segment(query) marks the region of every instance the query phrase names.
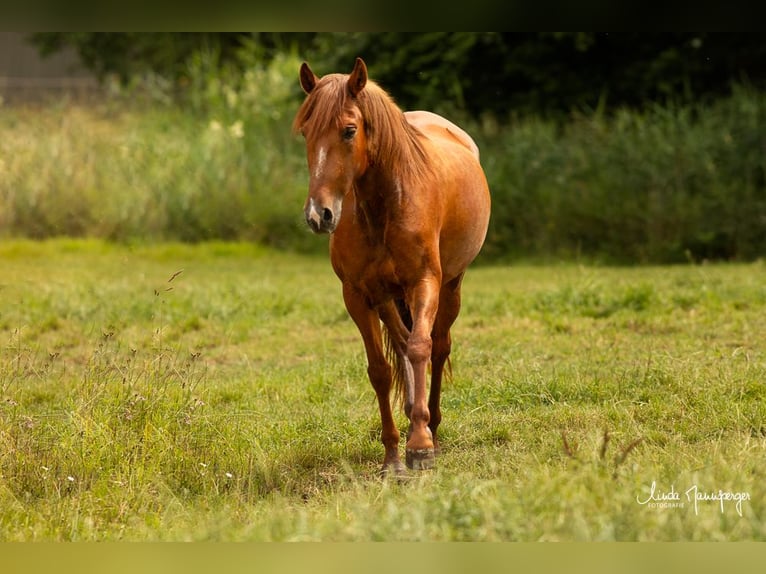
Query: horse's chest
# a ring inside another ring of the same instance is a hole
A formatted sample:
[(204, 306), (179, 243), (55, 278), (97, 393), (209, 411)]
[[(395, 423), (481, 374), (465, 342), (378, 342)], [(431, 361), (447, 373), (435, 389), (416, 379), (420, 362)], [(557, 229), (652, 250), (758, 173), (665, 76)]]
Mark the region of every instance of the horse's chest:
[(398, 271), (395, 259), (383, 248), (364, 252), (350, 252), (339, 258), (336, 267), (336, 272), (344, 284), (349, 284), (362, 292), (372, 305), (377, 305), (394, 298), (402, 298), (404, 291), (404, 279)]
[(393, 260), (383, 257), (376, 264), (368, 265), (364, 270), (360, 278), (362, 287), (371, 301), (375, 304), (382, 303), (392, 298), (399, 298), (403, 296), (404, 288), (401, 278), (397, 272)]
[(368, 258), (355, 267), (355, 271), (350, 277), (351, 282), (357, 286), (365, 295), (373, 306), (383, 303), (393, 298), (403, 297), (404, 289), (402, 278), (398, 272), (395, 261), (382, 249), (376, 256)]

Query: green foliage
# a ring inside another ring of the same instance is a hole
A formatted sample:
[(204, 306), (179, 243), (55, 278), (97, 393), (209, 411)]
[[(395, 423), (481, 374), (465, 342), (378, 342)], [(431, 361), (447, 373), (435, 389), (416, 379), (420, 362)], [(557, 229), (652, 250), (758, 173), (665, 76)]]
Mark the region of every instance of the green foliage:
[(36, 33), (32, 39), (47, 53), (66, 45), (76, 47), (86, 64), (101, 76), (116, 74), (125, 82), (148, 73), (164, 77), (183, 99), (188, 87), (187, 63), (199, 53), (216, 53), (216, 65), (246, 71), (253, 57), (263, 64), (280, 52), (298, 51), (320, 72), (350, 71), (355, 57), (361, 56), (368, 62), (373, 77), (381, 81), (405, 107), (442, 111), (461, 111), (475, 117), (490, 113), (504, 122), (515, 114), (549, 115), (560, 118), (574, 110), (613, 109), (673, 101), (688, 103), (729, 94), (730, 83), (746, 80), (762, 88), (766, 79), (762, 63), (766, 58), (766, 43), (761, 33), (615, 33), (565, 32), (551, 33), (449, 32), (287, 33), (283, 32), (229, 33)]
[(180, 90), (184, 89), (189, 73), (188, 66), (190, 61), (202, 55), (214, 54), (216, 70), (235, 65), (241, 73), (256, 58), (259, 64), (264, 64), (281, 52), (288, 52), (293, 48), (308, 43), (314, 35), (302, 33), (291, 34), (274, 32), (248, 33), (178, 32), (172, 33), (120, 32), (39, 32), (30, 35), (30, 42), (35, 45), (44, 57), (67, 47), (72, 48), (78, 53), (83, 64), (103, 81), (113, 74), (125, 85), (147, 75), (159, 76)]
[(538, 120), (522, 120), (490, 137), (479, 137), (483, 161), (493, 195), (493, 213), (488, 248), (491, 255), (587, 257), (624, 262), (676, 262), (694, 259), (750, 259), (761, 256), (766, 246), (766, 233), (763, 223), (766, 212), (766, 98), (762, 92), (740, 88), (730, 97), (708, 106), (656, 106), (642, 113), (622, 109), (613, 118), (600, 115), (578, 116), (564, 126)]
[[(60, 240), (43, 242), (7, 241), (0, 245), (0, 532), (2, 541), (128, 540), (323, 541), (764, 540), (766, 402), (763, 322), (766, 318), (766, 270), (762, 263), (622, 269), (577, 266), (475, 268), (465, 276), (463, 311), (453, 331), (453, 378), (443, 389), (442, 451), (436, 468), (400, 483), (378, 479), (382, 449), (376, 400), (368, 381), (362, 344), (342, 305), (340, 287), (326, 258), (290, 255), (247, 244), (215, 243), (123, 247), (100, 241)], [(694, 484), (706, 492), (748, 492), (739, 515), (733, 502), (702, 502), (696, 512), (683, 493)], [(681, 494), (684, 508), (654, 508), (641, 504), (653, 483)], [(396, 421), (404, 434), (407, 419), (397, 411)]]
[[(159, 76), (147, 76), (134, 85), (114, 86), (112, 96), (93, 106), (0, 107), (0, 235), (39, 238), (62, 236), (107, 238), (124, 242), (139, 240), (247, 240), (298, 251), (323, 250), (326, 244), (309, 234), (300, 214), (308, 184), (302, 142), (291, 133), (291, 121), (301, 99), (296, 73), (301, 61), (296, 54), (277, 52), (265, 64), (254, 44), (243, 43), (237, 61), (248, 64), (242, 73), (237, 65), (222, 65), (219, 51), (195, 51), (185, 63), (185, 95), (180, 101), (174, 96), (176, 87)], [(641, 111), (625, 108), (576, 114), (565, 122), (533, 116), (518, 118), (506, 125), (487, 115), (476, 122), (458, 114), (452, 117), (477, 139), (493, 198), (491, 228), (482, 256), (486, 260), (517, 258), (582, 258), (624, 263), (725, 259), (753, 260), (766, 252), (766, 98), (763, 91), (738, 85), (729, 96), (711, 103), (652, 105)], [(444, 86), (429, 84), (438, 93)]]

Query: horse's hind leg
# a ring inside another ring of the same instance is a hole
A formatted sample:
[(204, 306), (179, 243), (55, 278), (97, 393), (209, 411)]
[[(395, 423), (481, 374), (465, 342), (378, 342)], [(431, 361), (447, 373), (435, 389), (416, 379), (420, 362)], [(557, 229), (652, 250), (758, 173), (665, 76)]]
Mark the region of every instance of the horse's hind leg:
[(430, 414), (429, 427), (432, 433), (435, 452), (439, 453), (439, 445), (437, 437), (437, 429), (441, 421), (440, 399), (441, 391), (441, 385), (445, 366), (448, 362), (451, 349), (451, 340), (450, 329), (459, 314), (461, 303), (461, 285), (463, 276), (462, 274), (442, 287), (438, 311), (432, 333), (432, 358), (431, 381), (428, 405)]
[(381, 440), (385, 449), (385, 453), (383, 465), (381, 472), (385, 475), (391, 472), (397, 475), (407, 472), (399, 457), (398, 448), (400, 435), (393, 418), (390, 400), (390, 394), (392, 383), (392, 369), (385, 357), (382, 341), (382, 335), (378, 313), (368, 305), (364, 297), (354, 289), (344, 284), (343, 292), (344, 300), (348, 311), (360, 331), (364, 342), (368, 363), (368, 376), (377, 396), (382, 426)]

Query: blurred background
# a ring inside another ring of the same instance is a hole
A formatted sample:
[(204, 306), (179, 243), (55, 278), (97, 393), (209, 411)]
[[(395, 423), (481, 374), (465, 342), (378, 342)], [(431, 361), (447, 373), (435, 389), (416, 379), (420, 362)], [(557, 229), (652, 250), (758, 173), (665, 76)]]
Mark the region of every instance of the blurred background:
[(327, 244), (308, 232), (300, 215), (308, 181), (302, 141), (290, 132), (291, 121), (303, 97), (297, 78), (300, 63), (306, 59), (318, 75), (351, 70), (355, 56), (364, 57), (371, 75), (406, 109), (430, 109), (464, 126), (478, 142), (493, 197), (492, 221), (482, 261), (575, 259), (619, 264), (758, 259), (766, 249), (766, 34), (690, 33), (205, 33), (0, 33), (0, 237), (93, 237), (120, 242), (233, 240), (254, 242), (294, 252), (324, 252)]

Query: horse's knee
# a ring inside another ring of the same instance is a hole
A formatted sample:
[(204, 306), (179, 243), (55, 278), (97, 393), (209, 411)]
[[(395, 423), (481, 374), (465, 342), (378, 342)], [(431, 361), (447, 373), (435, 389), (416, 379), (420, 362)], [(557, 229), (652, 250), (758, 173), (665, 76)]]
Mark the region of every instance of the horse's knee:
[(412, 337), (408, 340), (407, 347), (407, 355), (411, 363), (416, 364), (425, 362), (430, 359), (433, 347), (433, 343), (431, 337)]

